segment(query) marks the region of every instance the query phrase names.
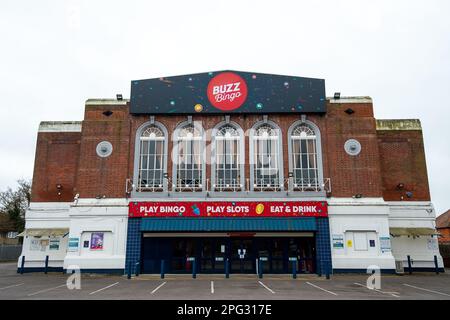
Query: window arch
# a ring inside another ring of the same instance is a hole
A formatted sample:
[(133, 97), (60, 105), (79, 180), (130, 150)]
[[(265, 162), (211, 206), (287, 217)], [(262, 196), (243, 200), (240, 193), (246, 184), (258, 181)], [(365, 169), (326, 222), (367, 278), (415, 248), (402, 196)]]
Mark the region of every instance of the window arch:
[(205, 186), (205, 168), (204, 153), (205, 145), (204, 132), (202, 126), (198, 123), (188, 122), (181, 123), (174, 132), (173, 177), (173, 191), (202, 191)]
[(322, 165), (320, 131), (316, 125), (309, 121), (301, 121), (301, 120), (294, 123), (290, 128), (288, 133), (289, 139), (289, 168), (292, 175), (292, 179), (290, 179), (290, 189), (296, 191), (321, 191), (323, 187), (323, 178)]
[(284, 179), (283, 174), (283, 163), (282, 140), (281, 130), (273, 121), (260, 121), (254, 125), (250, 132), (250, 169), (251, 167), (250, 182), (251, 190), (256, 191), (278, 191), (284, 189), (283, 184)]
[(245, 184), (244, 167), (245, 160), (244, 147), (244, 135), (243, 131), (239, 125), (233, 122), (220, 122), (212, 131), (212, 148), (211, 152), (212, 158), (211, 179), (212, 191), (244, 191)]
[(144, 191), (157, 192), (167, 190), (167, 183), (165, 178), (165, 174), (167, 170), (167, 130), (161, 123), (153, 121), (145, 123), (137, 130), (135, 148), (135, 167), (134, 180), (135, 190), (138, 192), (146, 192)]

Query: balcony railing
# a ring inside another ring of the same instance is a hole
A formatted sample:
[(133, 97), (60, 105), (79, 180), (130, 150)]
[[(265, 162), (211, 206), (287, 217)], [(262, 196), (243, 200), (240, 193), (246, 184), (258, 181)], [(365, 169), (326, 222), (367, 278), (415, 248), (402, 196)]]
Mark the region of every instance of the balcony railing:
[(145, 183), (141, 181), (135, 185), (131, 179), (126, 179), (126, 185), (125, 190), (127, 195), (134, 193), (181, 193), (193, 193), (197, 192), (214, 193), (237, 192), (252, 192), (256, 193), (277, 192), (286, 192), (295, 194), (308, 192), (315, 193), (326, 193), (327, 195), (331, 193), (331, 182), (330, 178), (326, 178), (322, 181), (315, 179), (302, 179), (286, 178), (281, 185), (277, 180), (270, 183), (262, 183), (262, 181), (257, 181), (251, 186), (248, 177), (243, 184), (236, 180), (228, 181), (217, 181), (211, 184), (210, 179), (206, 179), (204, 186), (201, 181), (172, 180), (171, 178), (166, 178), (162, 181), (158, 181), (154, 183)]

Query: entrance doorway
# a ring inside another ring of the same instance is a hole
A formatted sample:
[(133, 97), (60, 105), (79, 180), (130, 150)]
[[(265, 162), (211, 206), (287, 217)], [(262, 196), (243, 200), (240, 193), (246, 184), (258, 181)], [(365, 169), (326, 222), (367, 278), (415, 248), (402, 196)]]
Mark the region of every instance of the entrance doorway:
[(315, 262), (315, 238), (313, 234), (309, 236), (300, 237), (288, 236), (278, 237), (274, 236), (268, 237), (225, 237), (221, 236), (209, 237), (205, 236), (199, 237), (186, 236), (174, 237), (159, 237), (145, 236), (142, 243), (141, 264), (141, 273), (159, 273), (161, 269), (161, 260), (164, 260), (165, 273), (191, 273), (195, 263), (197, 273), (225, 273), (225, 264), (228, 260), (230, 273), (243, 273), (254, 274), (257, 270), (257, 259), (260, 259), (264, 273), (291, 273), (294, 265), (298, 273), (314, 273), (316, 269)]

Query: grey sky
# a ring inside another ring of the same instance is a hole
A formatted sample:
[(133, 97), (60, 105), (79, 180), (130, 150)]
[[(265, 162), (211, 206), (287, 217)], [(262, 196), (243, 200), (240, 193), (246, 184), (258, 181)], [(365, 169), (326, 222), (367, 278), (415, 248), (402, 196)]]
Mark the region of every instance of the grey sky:
[(450, 109), (448, 95), (450, 85), (450, 0), (411, 1), (339, 0), (321, 1), (245, 1), (241, 0), (213, 1), (43, 1), (2, 0), (0, 4), (0, 94), (2, 98), (0, 115), (0, 190), (13, 185), (19, 177), (32, 177), (37, 128), (41, 120), (79, 120), (83, 119), (84, 101), (88, 98), (114, 97), (117, 92), (129, 98), (130, 80), (226, 69), (322, 78), (326, 79), (327, 95), (340, 91), (344, 95), (368, 95), (373, 98), (376, 118), (418, 118), (422, 121), (432, 199), (439, 214), (450, 208), (449, 186), (450, 142), (448, 137)]

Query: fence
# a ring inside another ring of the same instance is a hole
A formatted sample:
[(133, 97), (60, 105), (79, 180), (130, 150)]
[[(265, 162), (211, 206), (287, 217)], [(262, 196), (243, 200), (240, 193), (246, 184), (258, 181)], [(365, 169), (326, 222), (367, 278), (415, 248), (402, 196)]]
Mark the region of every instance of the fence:
[(450, 268), (450, 243), (441, 243), (439, 246), (440, 253), (443, 259), (444, 263), (444, 265), (446, 268)]
[(18, 259), (21, 253), (22, 249), (22, 245), (0, 245), (0, 261), (13, 261)]

